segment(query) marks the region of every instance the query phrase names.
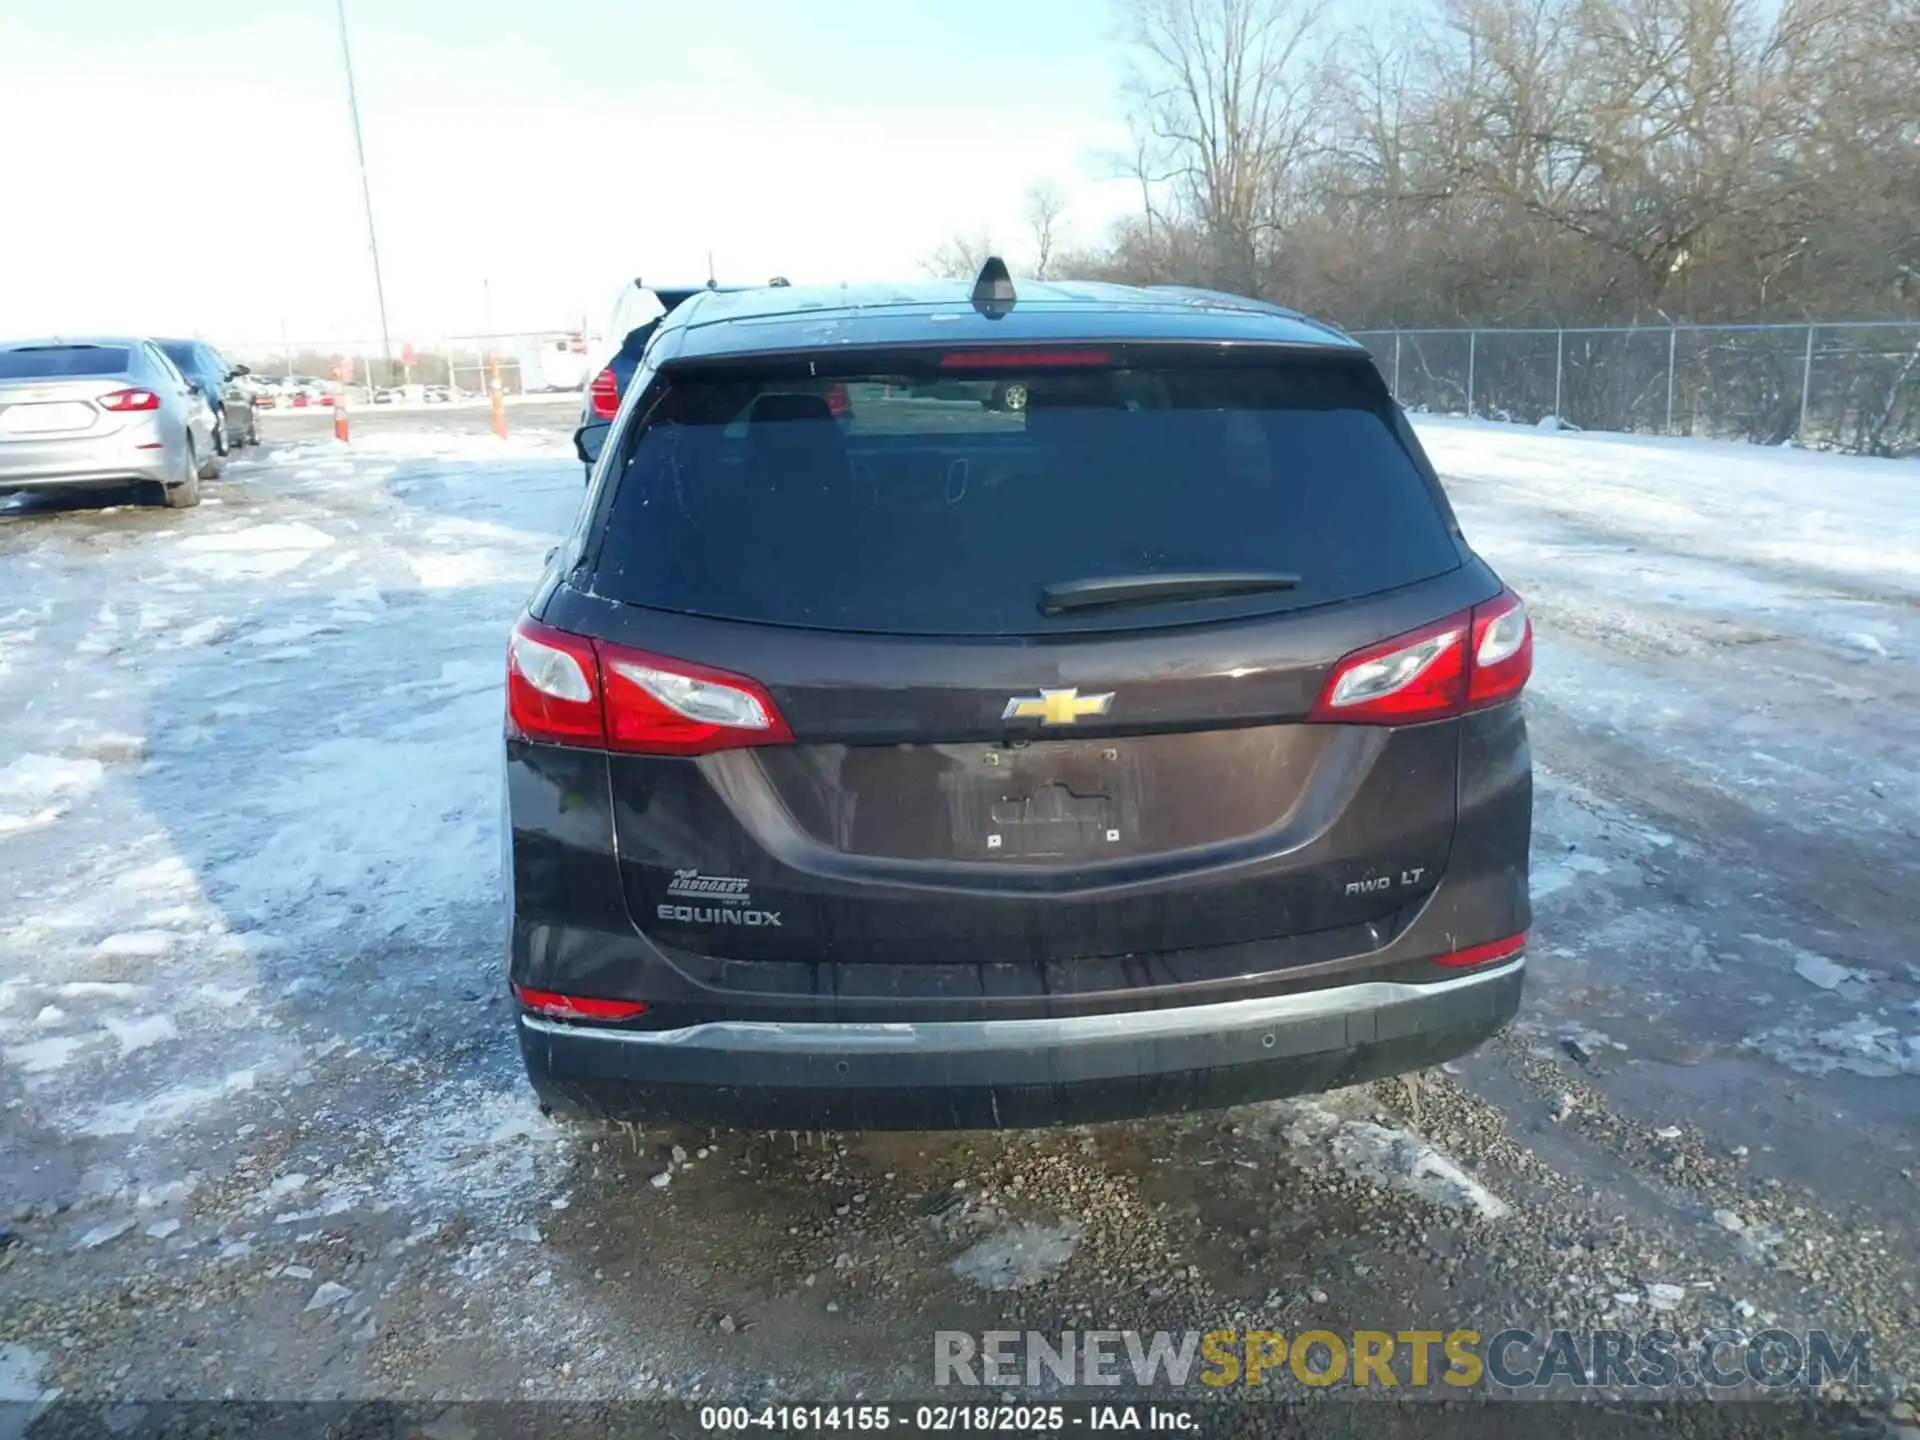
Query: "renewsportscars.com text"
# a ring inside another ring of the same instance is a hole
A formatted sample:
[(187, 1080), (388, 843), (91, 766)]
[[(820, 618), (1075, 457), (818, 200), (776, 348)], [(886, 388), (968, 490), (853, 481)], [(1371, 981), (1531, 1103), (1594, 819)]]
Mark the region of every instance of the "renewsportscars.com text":
[(1536, 1331), (1514, 1328), (1491, 1333), (1457, 1330), (1249, 1331), (935, 1332), (934, 1385), (996, 1388), (1054, 1386), (1225, 1387), (1294, 1382), (1313, 1387), (1344, 1386), (1367, 1389), (1617, 1389), (1816, 1390), (1831, 1381), (1864, 1385), (1872, 1378), (1871, 1338), (1865, 1333), (1716, 1330), (1694, 1338), (1667, 1330)]

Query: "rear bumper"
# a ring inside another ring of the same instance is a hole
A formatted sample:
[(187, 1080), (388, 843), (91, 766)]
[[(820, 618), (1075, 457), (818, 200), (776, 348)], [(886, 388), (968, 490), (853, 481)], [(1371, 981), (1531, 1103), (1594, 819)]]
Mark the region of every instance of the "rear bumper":
[[(8, 442), (0, 445), (0, 489), (33, 489), (117, 485), (143, 481), (173, 483), (182, 478), (183, 460), (177, 443), (168, 444), (156, 425), (130, 426), (107, 437)], [(163, 448), (141, 449), (141, 444), (160, 444)]]
[(875, 1129), (1000, 1128), (1085, 1123), (1314, 1093), (1430, 1066), (1465, 1053), (1504, 1027), (1518, 1009), (1524, 981), (1524, 958), (1426, 984), (1373, 981), (1277, 996), (1156, 1010), (1053, 1018), (907, 1023), (716, 1022), (654, 1032), (596, 1028), (521, 1015), (518, 1033), (529, 1076), (543, 1100), (558, 1108), (626, 1120), (772, 1128)]

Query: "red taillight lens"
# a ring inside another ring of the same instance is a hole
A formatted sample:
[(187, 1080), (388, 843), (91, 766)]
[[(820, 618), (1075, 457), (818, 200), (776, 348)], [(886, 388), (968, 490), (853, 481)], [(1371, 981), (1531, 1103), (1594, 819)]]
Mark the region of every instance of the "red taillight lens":
[(845, 417), (849, 408), (849, 400), (845, 387), (837, 384), (829, 387), (825, 398), (830, 415), (836, 419)]
[(100, 397), (97, 403), (106, 410), (117, 413), (149, 411), (159, 410), (161, 403), (157, 393), (141, 388), (128, 388)]
[(1112, 358), (1110, 352), (1102, 350), (1061, 348), (1024, 351), (982, 349), (952, 351), (942, 354), (941, 364), (944, 369), (1083, 367), (1109, 365)]
[(1469, 709), (1495, 704), (1518, 695), (1531, 677), (1533, 638), (1530, 617), (1518, 596), (1506, 591), (1497, 598), (1474, 608), (1471, 641), (1471, 665), (1467, 703)]
[(515, 985), (512, 990), (521, 1007), (528, 1012), (559, 1019), (599, 1021), (619, 1021), (633, 1018), (645, 1012), (648, 1007), (646, 1002), (573, 996), (542, 990), (526, 988)]
[(617, 414), (620, 398), (618, 381), (613, 369), (609, 366), (601, 371), (594, 379), (590, 388), (589, 395), (592, 412), (597, 418), (611, 420)]
[(737, 747), (791, 743), (792, 736), (769, 693), (752, 679), (573, 635), (524, 619), (510, 637), (508, 659), (508, 724), (517, 738), (630, 753), (693, 756)]
[(1351, 653), (1338, 663), (1309, 719), (1320, 721), (1385, 724), (1416, 723), (1458, 713), (1463, 708), (1467, 691), (1466, 650), (1471, 612), (1463, 613)]
[(1447, 953), (1433, 958), (1433, 963), (1452, 968), (1468, 968), (1511, 958), (1524, 951), (1529, 933), (1524, 931), (1516, 935)]
[(607, 739), (600, 695), (598, 663), (590, 641), (524, 619), (511, 634), (508, 649), (508, 723), (515, 736), (554, 743), (603, 748)]
[(751, 679), (597, 641), (604, 690), (607, 746), (611, 750), (650, 754), (697, 755), (737, 747), (791, 743), (792, 737), (770, 694)]
[(1505, 591), (1493, 600), (1415, 630), (1349, 654), (1337, 664), (1308, 719), (1328, 723), (1409, 725), (1442, 718), (1509, 700), (1521, 692), (1531, 673), (1532, 634), (1530, 621), (1519, 597)]

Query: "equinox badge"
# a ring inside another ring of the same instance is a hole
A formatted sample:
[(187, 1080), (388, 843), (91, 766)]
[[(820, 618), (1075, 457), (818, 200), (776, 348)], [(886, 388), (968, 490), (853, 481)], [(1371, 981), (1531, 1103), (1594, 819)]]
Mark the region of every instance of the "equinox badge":
[(1114, 698), (1114, 693), (1081, 696), (1076, 688), (1058, 689), (1042, 689), (1038, 695), (1014, 697), (1007, 703), (1002, 720), (1039, 719), (1043, 725), (1068, 725), (1076, 723), (1081, 716), (1106, 715)]

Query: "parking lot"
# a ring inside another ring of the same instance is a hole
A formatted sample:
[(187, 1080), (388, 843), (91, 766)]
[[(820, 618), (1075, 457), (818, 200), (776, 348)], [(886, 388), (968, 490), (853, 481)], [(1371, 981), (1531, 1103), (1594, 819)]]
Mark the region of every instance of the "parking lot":
[(1530, 992), (1516, 1027), (1457, 1066), (1314, 1100), (1064, 1132), (848, 1135), (600, 1130), (543, 1119), (520, 1072), (503, 972), (498, 769), (504, 634), (581, 496), (573, 397), (515, 405), (502, 443), (485, 407), (399, 413), (357, 408), (342, 446), (327, 413), (276, 412), (195, 509), (18, 507), (0, 515), (0, 1128), (0, 1341), (7, 1395), (534, 1397), (924, 1393), (936, 1330), (1100, 1328), (1453, 1329), (1747, 1326), (1872, 1332), (1878, 1383), (1897, 1393), (1920, 1360), (1920, 1170), (1913, 1145), (1920, 1058), (1920, 525), (1915, 464), (1422, 421), (1469, 537), (1533, 607), (1540, 649), (1528, 706), (1537, 776)]

